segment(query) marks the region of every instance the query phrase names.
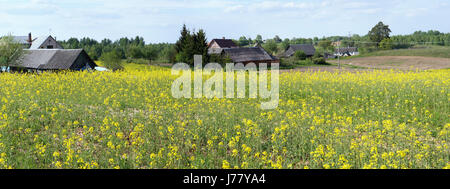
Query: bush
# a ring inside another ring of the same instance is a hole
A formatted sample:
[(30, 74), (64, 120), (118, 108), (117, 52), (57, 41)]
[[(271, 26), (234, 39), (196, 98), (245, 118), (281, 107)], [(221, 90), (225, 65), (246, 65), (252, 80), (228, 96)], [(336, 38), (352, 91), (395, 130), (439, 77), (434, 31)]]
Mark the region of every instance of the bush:
[(316, 51), (314, 55), (313, 54), (313, 58), (319, 58), (323, 57), (323, 53), (326, 51)]
[(392, 44), (392, 40), (388, 38), (387, 38), (385, 39), (384, 39), (380, 42), (379, 47), (380, 49), (385, 50), (390, 50), (394, 47), (391, 46), (393, 46)]
[(313, 65), (314, 64), (312, 60), (309, 58), (310, 59), (300, 60), (302, 61), (297, 61), (297, 65), (307, 66), (308, 65)]
[(103, 61), (106, 68), (111, 70), (114, 71), (121, 70), (123, 69), (122, 62), (122, 61), (119, 54), (115, 51), (111, 51), (113, 52), (110, 52), (103, 54), (101, 58)]
[(296, 53), (295, 51), (294, 57), (298, 60), (306, 60), (307, 56), (305, 52), (303, 51), (297, 51)]
[(328, 65), (328, 64), (323, 57), (319, 57), (321, 58), (313, 58), (313, 60), (312, 60), (314, 64), (323, 65)]
[(293, 59), (281, 59), (280, 62), (280, 68), (289, 69), (295, 68), (296, 66), (294, 61), (291, 60)]

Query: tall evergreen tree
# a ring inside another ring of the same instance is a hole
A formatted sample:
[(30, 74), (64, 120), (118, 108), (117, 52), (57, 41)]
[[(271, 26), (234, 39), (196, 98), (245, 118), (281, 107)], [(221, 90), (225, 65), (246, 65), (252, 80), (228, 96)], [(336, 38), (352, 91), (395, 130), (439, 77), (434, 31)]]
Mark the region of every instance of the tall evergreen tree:
[(206, 35), (204, 31), (205, 30), (199, 30), (199, 32), (195, 33), (194, 31), (191, 35), (191, 33), (186, 27), (186, 25), (183, 25), (183, 29), (181, 31), (181, 35), (175, 46), (177, 53), (176, 58), (175, 58), (177, 62), (183, 62), (192, 65), (194, 64), (194, 55), (202, 55), (203, 57), (203, 61), (204, 63), (208, 62), (208, 55), (207, 53), (208, 51)]

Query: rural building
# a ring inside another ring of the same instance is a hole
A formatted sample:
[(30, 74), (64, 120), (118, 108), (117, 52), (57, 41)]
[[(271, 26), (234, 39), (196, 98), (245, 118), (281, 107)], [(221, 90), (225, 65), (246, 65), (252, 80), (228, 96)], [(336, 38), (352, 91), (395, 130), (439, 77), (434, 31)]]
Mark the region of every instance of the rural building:
[(307, 57), (311, 57), (314, 56), (316, 50), (314, 46), (310, 44), (293, 44), (295, 45), (290, 45), (286, 51), (284, 55), (286, 57), (290, 57), (294, 55), (297, 51), (303, 51), (305, 53)]
[(15, 66), (11, 66), (11, 71), (34, 71), (57, 70), (92, 70), (97, 66), (83, 49), (72, 49), (68, 50), (56, 49), (39, 49), (37, 50), (25, 50), (25, 53), (22, 59), (22, 64)]
[(224, 39), (213, 39), (208, 45), (208, 54), (221, 54), (223, 49), (234, 48), (238, 48), (239, 46), (235, 44), (233, 40), (229, 39), (228, 39), (222, 38)]
[(257, 47), (246, 47), (244, 48), (231, 48), (223, 49), (223, 54), (227, 56), (235, 63), (241, 63), (245, 64), (250, 63), (256, 63), (254, 64), (265, 63), (269, 64), (272, 63), (279, 63), (280, 61), (279, 59), (273, 56), (266, 52), (263, 48)]
[(336, 49), (336, 50), (334, 54), (336, 56), (352, 56), (359, 55), (358, 49), (355, 47), (343, 47), (345, 48), (340, 48)]
[(342, 45), (342, 41), (335, 41), (337, 42), (332, 42), (332, 44), (331, 45), (335, 47), (338, 47)]
[(31, 33), (29, 33), (28, 36), (11, 36), (13, 37), (13, 41), (22, 45), (24, 49), (28, 49), (32, 44), (33, 39), (32, 38)]
[(30, 49), (63, 49), (62, 45), (59, 44), (56, 40), (56, 39), (51, 36), (41, 36), (43, 37), (39, 37), (33, 40)]

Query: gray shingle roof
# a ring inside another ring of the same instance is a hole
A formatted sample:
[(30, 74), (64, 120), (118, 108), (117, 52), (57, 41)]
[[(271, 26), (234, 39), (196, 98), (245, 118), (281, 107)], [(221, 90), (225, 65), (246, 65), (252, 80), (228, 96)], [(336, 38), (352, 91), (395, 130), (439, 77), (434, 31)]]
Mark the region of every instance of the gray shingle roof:
[(51, 70), (60, 70), (71, 69), (72, 66), (81, 55), (87, 56), (88, 62), (91, 68), (98, 66), (89, 58), (89, 57), (84, 50), (80, 49), (72, 49), (68, 50), (56, 49), (40, 49), (38, 50), (25, 50), (26, 54), (24, 56), (22, 60), (22, 64), (16, 67), (19, 67), (32, 69)]
[(13, 40), (18, 43), (23, 44), (29, 44), (28, 39), (29, 41), (28, 36), (13, 36)]
[(257, 47), (247, 47), (245, 48), (233, 48), (223, 49), (226, 55), (227, 55), (232, 59), (234, 63), (240, 63), (256, 61), (270, 61), (279, 60), (267, 53), (264, 49)]
[(354, 52), (358, 52), (358, 49), (355, 47), (345, 47), (343, 48), (336, 48), (335, 52), (338, 53), (348, 53), (346, 52), (350, 53)]
[(309, 44), (293, 44), (295, 45), (290, 45), (288, 49), (285, 54), (285, 55), (289, 57), (295, 54), (295, 52), (300, 51), (300, 50), (304, 52), (308, 56), (312, 56), (314, 55), (316, 50), (313, 45)]
[[(41, 45), (42, 45), (48, 40), (56, 41), (52, 36), (41, 36), (37, 38), (32, 42), (32, 44), (29, 49), (40, 49)], [(54, 47), (55, 49), (59, 49), (60, 48)], [(59, 46), (61, 45), (57, 42), (56, 42)]]
[(31, 46), (30, 49), (39, 49), (40, 46), (47, 40), (49, 36), (45, 37), (46, 36), (41, 36), (39, 37), (33, 41)]

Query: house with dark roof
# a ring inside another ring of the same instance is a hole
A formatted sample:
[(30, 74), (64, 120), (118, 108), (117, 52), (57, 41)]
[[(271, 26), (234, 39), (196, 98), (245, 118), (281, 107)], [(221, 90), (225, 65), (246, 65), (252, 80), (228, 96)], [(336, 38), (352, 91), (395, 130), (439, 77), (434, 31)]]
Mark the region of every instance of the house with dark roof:
[(21, 59), (21, 65), (11, 66), (11, 71), (42, 71), (51, 70), (55, 71), (60, 70), (92, 70), (97, 66), (95, 63), (83, 49), (72, 49), (68, 50), (58, 49), (40, 49), (36, 50), (25, 50), (25, 53)]
[(221, 54), (223, 49), (232, 48), (238, 48), (239, 46), (235, 44), (233, 40), (229, 39), (221, 38), (223, 39), (213, 39), (208, 45), (208, 54)]
[(279, 59), (273, 56), (266, 52), (263, 48), (257, 47), (246, 47), (244, 48), (231, 48), (223, 49), (223, 54), (227, 56), (235, 63), (241, 63), (245, 64), (252, 63), (258, 64), (261, 63), (265, 63), (269, 64), (274, 63), (279, 63), (280, 61)]
[(28, 36), (12, 36), (14, 42), (18, 43), (22, 45), (24, 49), (28, 49), (32, 44), (33, 39), (32, 38), (31, 33), (29, 33)]
[(33, 50), (40, 49), (63, 49), (62, 45), (61, 45), (57, 42), (55, 38), (54, 39), (51, 35), (49, 36), (42, 36), (37, 38), (32, 41), (32, 45), (31, 45), (30, 49), (35, 49)]
[(285, 50), (284, 56), (286, 57), (290, 57), (294, 55), (297, 51), (303, 51), (306, 55), (307, 57), (311, 57), (315, 55), (316, 50), (314, 46), (310, 44), (293, 44), (295, 45), (290, 45), (286, 51)]
[(359, 55), (358, 49), (355, 47), (346, 47), (342, 48), (336, 48), (334, 55), (337, 56), (354, 56)]

